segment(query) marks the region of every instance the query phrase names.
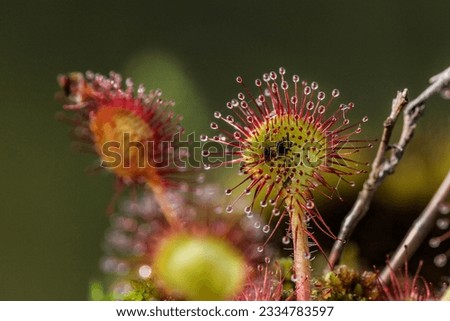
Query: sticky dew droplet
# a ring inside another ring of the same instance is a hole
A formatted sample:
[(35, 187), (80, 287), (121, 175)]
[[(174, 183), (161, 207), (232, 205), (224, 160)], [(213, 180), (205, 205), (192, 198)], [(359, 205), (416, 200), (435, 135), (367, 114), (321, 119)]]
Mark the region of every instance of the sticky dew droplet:
[(306, 86), (304, 89), (304, 95), (310, 95), (312, 91), (311, 88), (312, 87)]
[(434, 263), (437, 267), (443, 267), (447, 264), (447, 260), (448, 260), (446, 255), (444, 254), (440, 254), (436, 256), (435, 257), (433, 261)]
[(441, 243), (440, 239), (436, 237), (435, 238), (431, 238), (428, 243), (431, 248), (435, 248), (439, 247), (439, 246)]
[(313, 209), (315, 205), (313, 201), (309, 200), (308, 200), (305, 205), (307, 209)]
[(143, 265), (139, 267), (138, 272), (139, 276), (143, 279), (146, 279), (150, 277), (152, 273), (152, 268), (148, 265)]
[(447, 218), (440, 218), (436, 221), (436, 225), (439, 229), (444, 230), (448, 229), (449, 225), (450, 225), (449, 223), (449, 219)]
[(438, 209), (441, 214), (446, 215), (450, 213), (450, 204), (446, 203), (443, 202), (438, 205)]

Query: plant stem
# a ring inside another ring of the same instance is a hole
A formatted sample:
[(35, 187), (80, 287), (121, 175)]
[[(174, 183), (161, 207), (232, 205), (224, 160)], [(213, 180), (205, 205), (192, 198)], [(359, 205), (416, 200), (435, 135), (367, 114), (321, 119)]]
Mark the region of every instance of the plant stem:
[(147, 184), (151, 189), (153, 191), (155, 200), (158, 204), (166, 220), (171, 227), (178, 227), (181, 225), (177, 211), (176, 207), (172, 206), (171, 202), (168, 197), (167, 189), (163, 181), (156, 171), (157, 170), (153, 170), (147, 183)]
[(294, 257), (293, 264), (293, 269), (295, 277), (296, 293), (296, 299), (299, 301), (307, 301), (311, 300), (311, 271), (309, 255), (308, 236), (306, 232), (306, 227), (305, 214), (299, 206), (294, 205), (290, 211), (290, 221), (293, 244), (293, 253)]

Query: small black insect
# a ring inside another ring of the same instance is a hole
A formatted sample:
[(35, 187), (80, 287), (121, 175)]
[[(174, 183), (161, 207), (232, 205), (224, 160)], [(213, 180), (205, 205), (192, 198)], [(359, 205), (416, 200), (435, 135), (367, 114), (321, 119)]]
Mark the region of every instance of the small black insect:
[(274, 150), (272, 150), (271, 146), (266, 146), (263, 151), (264, 157), (264, 161), (266, 162), (271, 161), (273, 157), (276, 157), (276, 154)]
[(70, 78), (68, 77), (64, 77), (66, 78), (62, 79), (62, 88), (66, 97), (70, 96), (71, 92), (71, 88), (72, 82)]
[(293, 144), (289, 139), (289, 133), (287, 133), (286, 139), (280, 140), (282, 141), (277, 142), (276, 146), (277, 152), (277, 156), (286, 156), (286, 154), (290, 151)]

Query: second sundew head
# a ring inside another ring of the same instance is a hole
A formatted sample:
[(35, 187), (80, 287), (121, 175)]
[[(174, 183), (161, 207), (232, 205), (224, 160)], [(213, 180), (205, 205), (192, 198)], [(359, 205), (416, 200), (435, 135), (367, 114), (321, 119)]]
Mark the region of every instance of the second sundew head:
[[(131, 111), (125, 109), (121, 106), (101, 106), (97, 111), (91, 115), (89, 127), (94, 137), (95, 146), (98, 153), (102, 160), (102, 163), (107, 163), (111, 161), (111, 154), (104, 153), (105, 146), (109, 153), (114, 153), (122, 158), (124, 164), (118, 164), (115, 166), (111, 166), (111, 170), (120, 178), (127, 178), (131, 180), (137, 180), (141, 177), (146, 177), (148, 169), (145, 165), (149, 163), (148, 155), (144, 152), (144, 148), (138, 149), (136, 143), (138, 142), (144, 147), (147, 141), (152, 141), (153, 131), (143, 119)], [(123, 148), (120, 143), (125, 141), (126, 136), (129, 143), (134, 142), (134, 148)]]
[(174, 136), (183, 131), (179, 124), (181, 117), (177, 116), (168, 108), (174, 105), (173, 101), (163, 101), (160, 89), (146, 91), (142, 84), (136, 90), (130, 78), (123, 84), (121, 75), (111, 72), (109, 77), (98, 74), (87, 72), (85, 76), (79, 73), (75, 73), (59, 76), (58, 80), (63, 91), (60, 95), (66, 103), (65, 108), (74, 112), (73, 118), (63, 115), (64, 119), (74, 125), (74, 136), (81, 143), (86, 144), (98, 154), (102, 167), (114, 173), (118, 180), (127, 183), (140, 184), (145, 183), (156, 176), (160, 177), (163, 183), (171, 184), (171, 176), (187, 169), (174, 166), (174, 156), (178, 148), (173, 144)]
[[(247, 213), (253, 212), (258, 207), (273, 206), (273, 217), (282, 214), (284, 208), (296, 206), (317, 224), (324, 225), (313, 201), (313, 191), (323, 186), (321, 193), (330, 196), (335, 192), (335, 188), (327, 180), (327, 174), (331, 174), (352, 185), (354, 183), (345, 177), (365, 172), (359, 165), (367, 166), (351, 158), (362, 148), (373, 147), (367, 140), (354, 138), (361, 132), (361, 124), (367, 121), (367, 116), (357, 123), (351, 123), (347, 116), (348, 111), (354, 108), (354, 103), (341, 104), (333, 112), (329, 111), (333, 102), (339, 95), (339, 91), (334, 89), (329, 97), (320, 90), (316, 82), (309, 83), (300, 80), (299, 76), (293, 75), (291, 85), (285, 78), (286, 73), (284, 68), (280, 68), (279, 73), (273, 72), (264, 74), (262, 80), (258, 79), (254, 81), (259, 93), (253, 94), (244, 83), (242, 77), (237, 77), (237, 82), (242, 85), (244, 92), (239, 93), (237, 97), (226, 104), (230, 112), (228, 116), (215, 111), (214, 116), (227, 124), (224, 128), (215, 122), (211, 123), (211, 128), (220, 131), (218, 135), (209, 138), (202, 136), (203, 140), (209, 139), (225, 146), (225, 158), (221, 165), (236, 163), (240, 163), (240, 172), (245, 177), (238, 186), (226, 190), (226, 194), (231, 194), (239, 186), (245, 185), (238, 198), (253, 193), (252, 203), (245, 209)], [(230, 213), (233, 209), (232, 203), (226, 210)], [(255, 205), (257, 199), (262, 201)]]

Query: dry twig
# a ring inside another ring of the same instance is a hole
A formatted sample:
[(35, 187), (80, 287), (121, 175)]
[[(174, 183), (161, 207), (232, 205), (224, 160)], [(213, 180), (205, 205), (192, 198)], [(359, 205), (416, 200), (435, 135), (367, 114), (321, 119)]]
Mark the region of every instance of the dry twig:
[[(408, 92), (406, 88), (401, 92), (397, 92), (397, 96), (393, 101), (390, 115), (386, 119), (383, 124), (384, 128), (379, 147), (375, 158), (372, 164), (370, 173), (361, 190), (355, 203), (350, 211), (344, 219), (338, 236), (338, 240), (334, 243), (329, 259), (331, 268), (339, 262), (345, 243), (348, 239), (361, 219), (365, 216), (376, 191), (387, 176), (393, 173), (413, 135), (418, 121), (421, 117), (425, 106), (425, 102), (433, 95), (448, 90), (450, 83), (450, 66), (447, 69), (430, 79), (431, 85), (427, 88), (416, 98), (412, 101), (408, 103), (407, 94)], [(394, 127), (399, 115), (403, 109), (403, 126), (400, 138), (397, 143), (389, 145), (389, 143)]]
[(433, 227), (439, 214), (438, 207), (450, 196), (450, 170), (446, 177), (434, 195), (425, 209), (413, 224), (403, 240), (392, 257), (389, 261), (389, 266), (385, 267), (381, 273), (380, 278), (383, 283), (388, 283), (391, 271), (395, 271), (403, 265), (414, 253), (421, 244)]

